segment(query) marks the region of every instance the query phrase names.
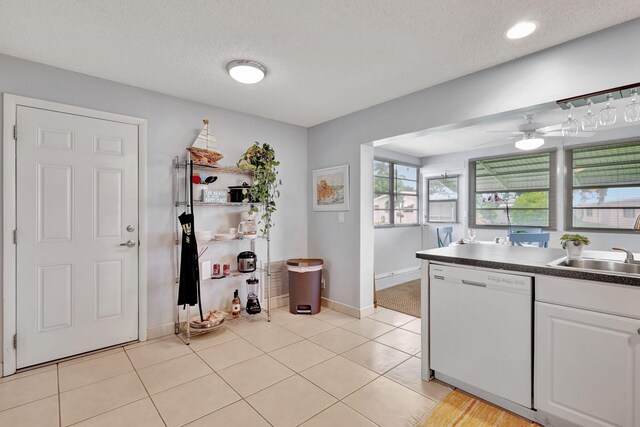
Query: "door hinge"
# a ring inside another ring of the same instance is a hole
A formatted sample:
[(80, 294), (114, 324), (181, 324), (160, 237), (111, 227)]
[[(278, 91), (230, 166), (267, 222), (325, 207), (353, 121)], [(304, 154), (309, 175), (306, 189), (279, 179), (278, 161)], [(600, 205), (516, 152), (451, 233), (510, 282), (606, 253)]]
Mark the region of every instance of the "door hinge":
[(13, 232), (13, 240), (14, 244), (17, 244), (17, 229), (14, 229)]
[(14, 125), (13, 128), (13, 138), (17, 143), (17, 125)]
[(16, 349), (17, 349), (17, 340), (18, 342), (17, 334), (14, 334), (13, 339), (13, 348)]

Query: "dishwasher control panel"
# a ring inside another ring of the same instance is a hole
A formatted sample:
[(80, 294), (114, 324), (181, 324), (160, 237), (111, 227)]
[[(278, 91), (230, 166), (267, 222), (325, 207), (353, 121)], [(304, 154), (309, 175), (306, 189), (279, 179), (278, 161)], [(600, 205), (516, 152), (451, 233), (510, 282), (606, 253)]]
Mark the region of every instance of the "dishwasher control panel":
[(431, 264), (430, 269), (430, 277), (431, 281), (438, 280), (443, 280), (449, 282), (475, 286), (485, 287), (520, 293), (530, 294), (533, 281), (533, 277), (515, 275), (506, 273), (482, 270), (476, 270), (468, 267), (466, 268), (435, 264)]

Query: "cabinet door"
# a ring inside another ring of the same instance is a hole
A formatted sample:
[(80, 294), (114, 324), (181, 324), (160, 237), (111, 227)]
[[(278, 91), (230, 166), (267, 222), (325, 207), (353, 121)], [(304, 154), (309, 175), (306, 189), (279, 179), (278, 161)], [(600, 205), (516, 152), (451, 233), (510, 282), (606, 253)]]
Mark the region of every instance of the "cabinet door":
[(582, 426), (613, 426), (640, 427), (640, 320), (536, 302), (535, 355), (535, 383), (534, 400), (536, 409), (555, 415)]

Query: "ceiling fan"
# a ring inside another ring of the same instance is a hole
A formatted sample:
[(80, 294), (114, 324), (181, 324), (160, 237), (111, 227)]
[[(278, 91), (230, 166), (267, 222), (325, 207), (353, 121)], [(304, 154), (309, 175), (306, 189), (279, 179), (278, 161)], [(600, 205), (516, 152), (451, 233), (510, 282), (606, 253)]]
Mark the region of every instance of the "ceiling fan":
[[(530, 113), (523, 115), (527, 122), (518, 126), (517, 131), (488, 130), (491, 133), (508, 133), (512, 135), (506, 140), (516, 139), (515, 147), (521, 150), (532, 150), (541, 147), (545, 142), (545, 137), (563, 137), (562, 128), (562, 124), (548, 125), (534, 121), (535, 117), (535, 113)], [(595, 134), (592, 132), (582, 132), (575, 135), (577, 137), (589, 137)]]

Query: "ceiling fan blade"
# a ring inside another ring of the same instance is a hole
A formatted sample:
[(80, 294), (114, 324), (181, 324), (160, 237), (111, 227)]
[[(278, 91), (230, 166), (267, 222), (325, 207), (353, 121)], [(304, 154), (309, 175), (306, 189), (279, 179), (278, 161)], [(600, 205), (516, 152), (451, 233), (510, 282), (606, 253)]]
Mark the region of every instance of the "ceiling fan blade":
[(519, 139), (519, 136), (510, 136), (512, 137), (502, 138), (486, 142), (481, 144), (475, 145), (474, 144), (474, 148), (477, 148), (496, 143), (500, 142), (509, 141), (515, 139)]
[(561, 131), (562, 125), (560, 124), (553, 124), (555, 125), (551, 125), (543, 127), (536, 129), (539, 131), (537, 132), (545, 133), (557, 131)]
[(524, 133), (525, 132), (519, 131), (515, 131), (497, 130), (488, 130), (487, 133), (509, 133), (515, 135), (523, 135)]
[[(583, 138), (590, 137), (595, 135), (595, 132), (589, 132), (579, 131), (577, 135), (570, 137), (571, 138), (576, 138), (574, 137)], [(541, 134), (546, 137), (563, 137), (561, 131), (555, 131), (551, 132), (545, 132)]]

